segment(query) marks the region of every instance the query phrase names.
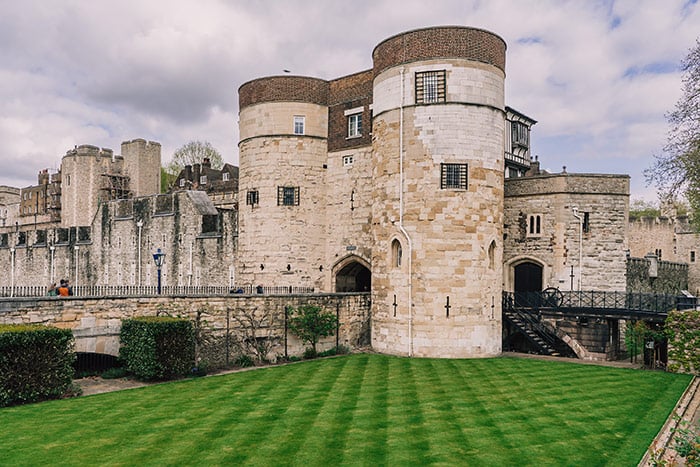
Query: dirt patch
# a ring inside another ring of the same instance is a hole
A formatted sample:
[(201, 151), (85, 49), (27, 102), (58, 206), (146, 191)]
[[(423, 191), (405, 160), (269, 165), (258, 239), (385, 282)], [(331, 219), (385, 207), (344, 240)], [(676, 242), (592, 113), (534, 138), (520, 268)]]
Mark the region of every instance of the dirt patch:
[(81, 387), (83, 396), (109, 392), (140, 387), (151, 384), (128, 378), (104, 379), (98, 376), (92, 376), (75, 380), (74, 383)]

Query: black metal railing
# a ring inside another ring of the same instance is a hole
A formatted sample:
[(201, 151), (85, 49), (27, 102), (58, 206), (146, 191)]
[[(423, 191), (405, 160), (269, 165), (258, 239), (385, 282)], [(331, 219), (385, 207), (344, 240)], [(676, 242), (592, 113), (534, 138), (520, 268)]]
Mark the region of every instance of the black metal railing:
[[(284, 286), (257, 286), (245, 285), (232, 287), (222, 286), (161, 286), (161, 295), (172, 296), (186, 295), (191, 296), (204, 296), (238, 294), (245, 294), (249, 295), (258, 294), (281, 295), (314, 293), (314, 287)], [(72, 286), (73, 296), (78, 297), (110, 297), (133, 296), (157, 296), (158, 286), (124, 286), (104, 285), (102, 286)], [(48, 296), (48, 286), (5, 286), (0, 286), (0, 297), (15, 297), (22, 298)]]
[(669, 294), (664, 294), (594, 291), (561, 291), (557, 289), (547, 289), (540, 292), (503, 292), (503, 303), (504, 309), (516, 309), (520, 308), (533, 309), (552, 309), (564, 312), (568, 309), (582, 309), (652, 313), (667, 313), (672, 310), (693, 309), (696, 305), (696, 298)]

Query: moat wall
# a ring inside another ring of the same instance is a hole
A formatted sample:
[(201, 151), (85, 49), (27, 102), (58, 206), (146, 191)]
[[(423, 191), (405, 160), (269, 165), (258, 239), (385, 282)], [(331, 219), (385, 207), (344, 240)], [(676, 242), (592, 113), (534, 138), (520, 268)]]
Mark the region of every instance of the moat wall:
[[(337, 343), (352, 348), (370, 346), (370, 302), (368, 293), (289, 295), (243, 295), (196, 297), (52, 298), (48, 297), (0, 300), (0, 324), (44, 324), (72, 330), (76, 340), (75, 351), (119, 355), (119, 335), (122, 319), (163, 314), (187, 317), (199, 323), (202, 333), (199, 357), (212, 368), (222, 367), (242, 354), (236, 343), (250, 336), (251, 326), (239, 324), (253, 320), (256, 324), (256, 339), (270, 342), (269, 358), (273, 360), (285, 355), (285, 342), (287, 355), (301, 355), (305, 347), (299, 339), (290, 332), (285, 332), (285, 309), (308, 305), (317, 305), (328, 311), (337, 313), (340, 325), (338, 330)], [(336, 345), (336, 335), (323, 339), (319, 344), (318, 351), (331, 348)]]

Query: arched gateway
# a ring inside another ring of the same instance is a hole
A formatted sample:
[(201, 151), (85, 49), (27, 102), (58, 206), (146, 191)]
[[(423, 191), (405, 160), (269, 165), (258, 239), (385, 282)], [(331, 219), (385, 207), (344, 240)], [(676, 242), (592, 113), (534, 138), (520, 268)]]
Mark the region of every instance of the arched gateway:
[(335, 292), (367, 292), (371, 290), (371, 272), (366, 263), (358, 257), (349, 257), (339, 263), (336, 267), (337, 271), (335, 274)]

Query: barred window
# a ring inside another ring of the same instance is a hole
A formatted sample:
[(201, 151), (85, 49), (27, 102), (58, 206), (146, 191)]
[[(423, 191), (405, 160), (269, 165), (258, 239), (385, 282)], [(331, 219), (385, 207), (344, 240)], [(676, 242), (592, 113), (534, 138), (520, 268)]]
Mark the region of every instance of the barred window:
[(295, 206), (299, 205), (299, 187), (278, 186), (278, 206)]
[(415, 76), (415, 82), (416, 104), (426, 104), (446, 102), (446, 70), (435, 71), (417, 72)]
[(255, 205), (259, 204), (259, 192), (256, 190), (252, 190), (247, 192), (246, 197), (246, 204), (249, 205)]
[(441, 189), (461, 189), (466, 190), (468, 181), (467, 173), (468, 165), (466, 164), (461, 164), (441, 163)]

